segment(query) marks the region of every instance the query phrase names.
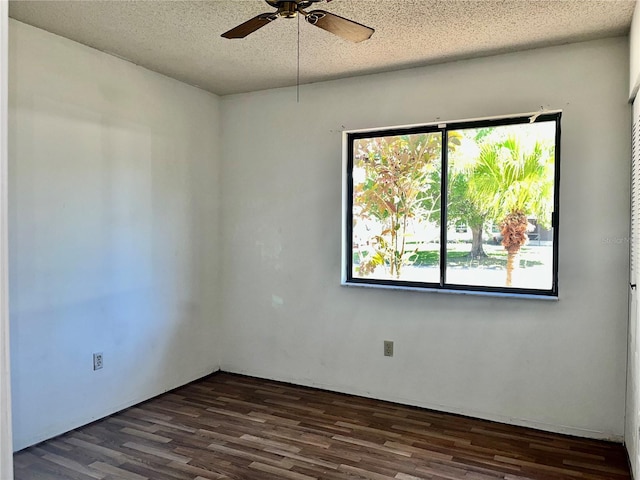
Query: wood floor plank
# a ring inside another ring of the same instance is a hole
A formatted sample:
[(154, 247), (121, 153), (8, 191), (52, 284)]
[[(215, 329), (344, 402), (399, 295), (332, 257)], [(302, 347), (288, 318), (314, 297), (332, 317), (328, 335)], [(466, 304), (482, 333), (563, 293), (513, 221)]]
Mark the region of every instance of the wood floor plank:
[(107, 475), (102, 473), (94, 471), (71, 459), (63, 457), (62, 456), (48, 453), (42, 456), (42, 460), (43, 459), (75, 471), (95, 479), (102, 480)]
[(367, 480), (630, 480), (626, 453), (621, 445), (555, 434), (374, 400), (323, 391), (238, 375), (219, 373), (185, 386), (114, 415), (17, 453), (14, 458), (16, 480)]
[(108, 474), (113, 475), (124, 480), (148, 480), (148, 477), (137, 474), (131, 471), (102, 462), (94, 462), (88, 466), (94, 469)]

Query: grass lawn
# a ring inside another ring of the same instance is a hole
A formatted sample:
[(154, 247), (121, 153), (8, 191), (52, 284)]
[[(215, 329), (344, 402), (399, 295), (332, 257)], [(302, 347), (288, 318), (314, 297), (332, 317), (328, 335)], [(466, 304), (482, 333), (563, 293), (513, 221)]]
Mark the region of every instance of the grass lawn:
[[(487, 257), (476, 259), (469, 258), (469, 253), (472, 245), (465, 243), (449, 243), (447, 250), (447, 262), (449, 267), (456, 268), (486, 268), (497, 269), (506, 268), (507, 260), (507, 253), (501, 245), (495, 245), (485, 244), (484, 249)], [(440, 253), (438, 244), (421, 245), (422, 249), (418, 250), (416, 253), (409, 257), (408, 265), (416, 267), (437, 267), (439, 264)], [(534, 247), (526, 246), (521, 249), (519, 256), (520, 267), (524, 268), (543, 265), (540, 249), (545, 247)], [(354, 252), (353, 259), (355, 265), (359, 264), (359, 255)], [(361, 252), (361, 255), (366, 256), (368, 252)]]

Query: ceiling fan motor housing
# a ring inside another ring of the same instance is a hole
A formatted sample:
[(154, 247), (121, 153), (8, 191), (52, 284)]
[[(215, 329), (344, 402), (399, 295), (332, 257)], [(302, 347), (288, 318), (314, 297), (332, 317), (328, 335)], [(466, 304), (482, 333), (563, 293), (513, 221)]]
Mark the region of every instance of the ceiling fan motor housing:
[(281, 17), (288, 18), (292, 18), (296, 16), (298, 9), (297, 2), (293, 1), (284, 1), (279, 3), (278, 8), (278, 13)]
[[(303, 9), (307, 8), (316, 3), (323, 1), (324, 0), (265, 0), (267, 4), (278, 9), (278, 15), (285, 18), (291, 18), (296, 17), (297, 13)], [(328, 2), (332, 0), (326, 0)]]

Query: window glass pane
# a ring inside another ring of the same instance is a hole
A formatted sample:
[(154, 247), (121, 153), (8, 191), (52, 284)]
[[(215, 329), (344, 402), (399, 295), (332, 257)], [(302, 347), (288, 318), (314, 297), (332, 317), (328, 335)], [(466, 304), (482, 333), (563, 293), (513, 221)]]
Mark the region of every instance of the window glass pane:
[(427, 133), (367, 138), (354, 140), (352, 178), (353, 183), (352, 216), (352, 277), (381, 280), (394, 280), (433, 283), (440, 283), (440, 210), (442, 134), (438, 132)]
[(551, 290), (553, 282), (553, 245), (552, 216), (554, 205), (554, 193), (556, 121), (545, 121), (537, 123), (453, 130), (448, 133), (456, 138), (455, 148), (449, 141), (448, 159), (447, 244), (446, 280), (447, 284)]

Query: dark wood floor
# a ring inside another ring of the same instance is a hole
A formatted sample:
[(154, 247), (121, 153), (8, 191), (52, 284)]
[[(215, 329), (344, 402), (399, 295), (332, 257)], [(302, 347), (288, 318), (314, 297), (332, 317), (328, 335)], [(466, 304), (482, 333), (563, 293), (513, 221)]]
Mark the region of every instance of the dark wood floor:
[(543, 480), (565, 479), (618, 480), (630, 478), (624, 449), (620, 445), (563, 436), (452, 415), (224, 373), (219, 373), (107, 418), (15, 454), (15, 479), (61, 480), (117, 479), (136, 480), (290, 479), (295, 480), (328, 479), (413, 480), (417, 479), (458, 480)]

